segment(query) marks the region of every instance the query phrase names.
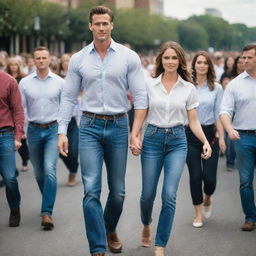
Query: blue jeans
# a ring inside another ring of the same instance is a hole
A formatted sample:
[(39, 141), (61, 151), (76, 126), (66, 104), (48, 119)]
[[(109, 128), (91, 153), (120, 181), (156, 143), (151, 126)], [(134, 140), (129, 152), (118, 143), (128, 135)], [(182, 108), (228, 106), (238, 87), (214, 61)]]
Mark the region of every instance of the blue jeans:
[(256, 157), (256, 135), (251, 135), (240, 133), (240, 140), (235, 141), (235, 147), (237, 159), (237, 165), (239, 173), (240, 179), (240, 194), (242, 206), (245, 216), (245, 220), (248, 221), (256, 222), (256, 209), (254, 197), (253, 183), (254, 175), (254, 168)]
[(58, 124), (53, 124), (46, 128), (40, 128), (29, 124), (27, 134), (29, 151), (31, 160), (34, 170), (35, 177), (42, 195), (41, 215), (52, 215), (54, 205), (56, 196), (57, 185), (56, 172), (56, 167), (58, 156), (57, 141), (58, 137), (57, 134)]
[(77, 173), (78, 167), (78, 147), (79, 133), (79, 129), (77, 126), (76, 120), (73, 116), (68, 126), (67, 134), (68, 140), (68, 155), (67, 157), (60, 155), (62, 154), (59, 155), (68, 169), (70, 173), (75, 175)]
[(225, 136), (226, 150), (226, 166), (229, 167), (234, 168), (235, 166), (235, 161), (236, 155), (234, 145), (234, 141), (230, 140), (229, 136), (228, 136), (227, 132), (225, 132)]
[(144, 135), (143, 145), (141, 157), (142, 171), (142, 192), (140, 201), (141, 211), (141, 219), (143, 224), (146, 225), (150, 224), (152, 220), (152, 213), (153, 205), (156, 194), (159, 177), (163, 166), (164, 172), (164, 176), (162, 192), (162, 206), (159, 218), (155, 242), (156, 247), (157, 246), (165, 247), (168, 241), (171, 232), (176, 206), (176, 194), (181, 176), (184, 168), (187, 152), (187, 141), (183, 125), (167, 129), (163, 128), (158, 128), (152, 125), (148, 125)]
[(18, 208), (20, 205), (20, 201), (21, 199), (17, 181), (16, 176), (15, 152), (14, 149), (14, 133), (12, 132), (7, 133), (3, 134), (0, 130), (0, 173), (2, 176), (6, 186), (6, 195), (8, 203), (9, 206), (11, 210)]
[[(122, 211), (125, 194), (125, 177), (127, 157), (128, 141), (128, 123), (127, 116), (115, 119), (114, 121), (107, 121), (95, 118), (91, 118), (84, 115), (81, 117), (79, 140), (79, 148), (81, 168), (82, 178), (84, 186), (84, 193), (83, 206), (85, 226), (91, 254), (98, 253), (104, 253), (106, 250), (106, 233), (115, 232), (117, 224)], [(108, 197), (104, 212), (103, 212), (100, 200), (102, 177), (102, 170), (103, 160), (106, 165), (109, 192)]]

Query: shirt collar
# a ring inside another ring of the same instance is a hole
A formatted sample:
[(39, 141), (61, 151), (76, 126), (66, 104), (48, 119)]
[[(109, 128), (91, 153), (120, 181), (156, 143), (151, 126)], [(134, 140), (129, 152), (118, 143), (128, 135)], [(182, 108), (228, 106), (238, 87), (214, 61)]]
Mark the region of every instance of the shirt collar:
[(251, 75), (246, 72), (248, 71), (245, 71), (239, 75), (244, 79), (247, 78), (249, 78), (254, 79), (250, 76)]
[[(46, 80), (48, 77), (51, 78), (55, 75), (54, 74), (49, 68), (49, 71), (47, 75), (44, 80)], [(37, 78), (40, 79), (37, 74), (36, 69), (32, 74), (33, 78)]]
[[(161, 84), (162, 82), (161, 83), (163, 73), (161, 74), (156, 78), (155, 79), (154, 84), (153, 82), (153, 86), (155, 86)], [(183, 84), (187, 83), (186, 82), (178, 73), (178, 78), (176, 84), (176, 85), (180, 83)]]
[[(117, 43), (112, 39), (111, 38), (111, 43), (108, 49), (108, 50), (111, 49), (116, 52), (117, 50)], [(88, 49), (89, 53), (91, 53), (95, 51), (96, 51), (94, 44), (94, 42), (92, 42), (88, 45)]]

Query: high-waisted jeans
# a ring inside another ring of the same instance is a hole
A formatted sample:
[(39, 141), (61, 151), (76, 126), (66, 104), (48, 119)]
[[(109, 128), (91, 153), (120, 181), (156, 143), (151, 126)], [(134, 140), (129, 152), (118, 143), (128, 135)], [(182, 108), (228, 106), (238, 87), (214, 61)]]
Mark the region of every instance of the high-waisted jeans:
[(171, 232), (176, 206), (176, 194), (181, 176), (184, 168), (187, 152), (187, 143), (184, 128), (183, 126), (179, 126), (171, 128), (159, 128), (149, 124), (144, 135), (143, 145), (141, 157), (142, 171), (142, 192), (140, 201), (141, 209), (141, 219), (143, 224), (146, 225), (150, 224), (152, 220), (152, 212), (154, 200), (156, 195), (157, 187), (160, 175), (163, 167), (164, 175), (162, 193), (162, 206), (158, 223), (155, 241), (155, 245), (165, 247), (168, 241)]

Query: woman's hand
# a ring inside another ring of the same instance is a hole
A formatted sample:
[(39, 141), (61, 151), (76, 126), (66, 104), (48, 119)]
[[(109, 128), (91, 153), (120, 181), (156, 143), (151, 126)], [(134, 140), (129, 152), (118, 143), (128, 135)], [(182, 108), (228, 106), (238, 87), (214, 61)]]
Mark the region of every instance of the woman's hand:
[(203, 151), (201, 155), (202, 158), (206, 160), (210, 158), (212, 153), (212, 150), (207, 140), (203, 145)]

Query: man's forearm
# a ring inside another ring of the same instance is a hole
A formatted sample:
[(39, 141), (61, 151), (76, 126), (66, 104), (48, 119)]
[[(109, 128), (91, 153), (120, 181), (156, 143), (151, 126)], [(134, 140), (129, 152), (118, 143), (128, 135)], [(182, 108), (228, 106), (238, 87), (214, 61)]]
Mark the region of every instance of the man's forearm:
[(148, 109), (137, 109), (136, 111), (135, 109), (135, 114), (132, 130), (132, 135), (137, 137), (141, 131), (142, 126), (145, 120), (147, 115)]

